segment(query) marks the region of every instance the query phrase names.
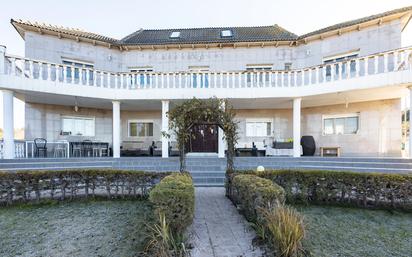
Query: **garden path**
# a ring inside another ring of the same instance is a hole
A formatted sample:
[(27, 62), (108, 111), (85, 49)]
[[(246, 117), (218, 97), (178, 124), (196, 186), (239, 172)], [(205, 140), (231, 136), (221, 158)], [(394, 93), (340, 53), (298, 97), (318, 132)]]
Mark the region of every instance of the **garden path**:
[(263, 251), (259, 248), (252, 246), (252, 241), (255, 237), (255, 233), (243, 216), (240, 215), (235, 207), (225, 195), (225, 189), (222, 187), (217, 188), (211, 187), (198, 187), (195, 192), (196, 198), (195, 216), (191, 231), (191, 240), (194, 247), (192, 250), (192, 257), (257, 257), (264, 256)]

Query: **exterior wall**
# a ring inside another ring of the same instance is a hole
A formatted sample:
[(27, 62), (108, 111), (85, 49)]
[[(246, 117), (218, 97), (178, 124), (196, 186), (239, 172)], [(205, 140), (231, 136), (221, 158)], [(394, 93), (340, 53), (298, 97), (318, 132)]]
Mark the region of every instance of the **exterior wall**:
[[(342, 156), (401, 156), (401, 110), (400, 99), (394, 99), (390, 100), (386, 100), (356, 103), (350, 103), (347, 109), (344, 105), (332, 105), (313, 108), (302, 108), (301, 131), (302, 135), (310, 135), (314, 137), (317, 146), (316, 155), (319, 155), (319, 147), (324, 146), (337, 146), (341, 147)], [(293, 134), (292, 113), (292, 109), (266, 109), (264, 110), (237, 110), (237, 118), (239, 122), (239, 138), (238, 142), (240, 147), (247, 145), (249, 148), (254, 142), (258, 147), (263, 145), (263, 139), (267, 143), (273, 142), (273, 139), (282, 140), (292, 138)], [(322, 115), (350, 114), (351, 113), (360, 113), (359, 130), (358, 134), (354, 135), (323, 135)], [(273, 120), (273, 137), (246, 137), (246, 118), (267, 118)]]
[[(73, 107), (67, 106), (26, 103), (25, 108), (26, 115), (25, 122), (25, 140), (32, 140), (37, 137), (45, 138), (49, 141), (63, 140), (76, 141), (82, 141), (86, 139), (95, 140), (112, 143), (112, 110), (85, 108), (79, 108), (79, 112), (74, 112)], [(132, 148), (136, 147), (142, 143), (146, 146), (150, 145), (152, 141), (159, 141), (161, 138), (161, 111), (121, 111), (121, 139), (125, 148)], [(60, 132), (62, 128), (61, 116), (86, 116), (95, 118), (95, 137), (75, 136), (61, 136)], [(150, 120), (154, 122), (153, 137), (147, 137), (143, 138), (135, 137), (128, 137), (128, 120)]]
[[(41, 104), (25, 103), (25, 140), (32, 140), (37, 137), (45, 138), (49, 141), (63, 140), (76, 141), (81, 141), (86, 139), (95, 140), (99, 140), (105, 142), (112, 142), (112, 111), (108, 110), (85, 108), (79, 108), (79, 112), (74, 112), (73, 107), (69, 106), (53, 105)], [(61, 136), (60, 133), (62, 128), (61, 115), (76, 116), (80, 116), (95, 117), (95, 137), (71, 136)]]
[[(301, 131), (303, 135), (312, 135), (315, 139), (318, 155), (320, 146), (341, 146), (342, 156), (401, 156), (401, 108), (400, 99), (376, 101), (355, 103), (350, 103), (347, 109), (344, 105), (333, 105), (302, 109)], [(82, 108), (76, 114), (71, 107), (28, 103), (26, 107), (26, 139), (30, 140), (36, 137), (43, 137), (50, 141), (65, 139), (74, 141), (88, 139), (112, 142), (112, 110), (105, 110)], [(269, 143), (275, 139), (279, 140), (293, 138), (292, 109), (276, 109), (244, 110), (236, 110), (239, 123), (239, 135), (238, 146), (243, 148), (246, 144), (249, 148), (254, 141), (258, 147), (263, 147), (263, 140)], [(157, 111), (121, 111), (121, 130), (122, 146), (126, 149), (133, 148), (148, 147), (152, 141), (159, 141), (161, 137), (161, 110)], [(349, 113), (360, 113), (359, 133), (355, 135), (322, 135), (322, 115), (348, 114)], [(60, 136), (61, 124), (60, 115), (94, 116), (96, 120), (96, 134), (94, 138)], [(246, 119), (267, 118), (273, 120), (273, 137), (246, 137)], [(153, 137), (140, 138), (136, 137), (128, 137), (128, 120), (151, 120), (154, 124)]]
[(120, 69), (122, 61), (122, 56), (120, 51), (101, 46), (93, 46), (92, 44), (88, 43), (77, 42), (73, 40), (64, 39), (60, 39), (56, 37), (47, 35), (42, 35), (32, 32), (26, 32), (25, 41), (25, 57), (40, 60), (49, 61), (55, 63), (62, 63), (62, 58), (74, 59), (76, 60), (94, 63), (96, 69), (108, 71), (121, 71)]
[(184, 49), (178, 50), (172, 49), (168, 50), (164, 49), (146, 50), (120, 51), (90, 44), (66, 39), (61, 39), (32, 32), (26, 32), (26, 57), (60, 63), (62, 57), (75, 59), (94, 63), (96, 68), (111, 71), (126, 71), (134, 67), (153, 67), (154, 71), (174, 72), (179, 71), (188, 71), (189, 66), (209, 66), (211, 71), (223, 71), (244, 70), (248, 64), (271, 64), (275, 70), (283, 70), (285, 63), (292, 63), (292, 68), (300, 68), (321, 64), (323, 57), (339, 54), (354, 50), (360, 49), (360, 55), (366, 55), (401, 47), (401, 24), (399, 19), (388, 23), (374, 26), (336, 36), (309, 42), (308, 44), (295, 47), (282, 46), (278, 47), (269, 46), (263, 47), (210, 48)]
[[(340, 146), (342, 151), (342, 156), (401, 156), (401, 103), (400, 99), (394, 99), (390, 100), (384, 100), (349, 104), (347, 109), (344, 105), (325, 106), (313, 108), (304, 108), (302, 111), (302, 135), (310, 135), (314, 136), (318, 151), (320, 146)], [(322, 115), (355, 113), (360, 112), (359, 129), (358, 135), (322, 135)]]

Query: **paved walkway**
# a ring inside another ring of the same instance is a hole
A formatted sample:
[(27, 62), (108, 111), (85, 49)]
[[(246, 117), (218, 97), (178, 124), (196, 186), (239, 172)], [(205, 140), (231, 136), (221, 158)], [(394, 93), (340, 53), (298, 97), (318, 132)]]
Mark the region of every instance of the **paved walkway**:
[(249, 225), (243, 216), (240, 215), (230, 200), (225, 197), (225, 190), (223, 187), (219, 188), (196, 188), (196, 206), (194, 223), (192, 227), (192, 243), (194, 247), (192, 251), (192, 257), (259, 257), (263, 255), (261, 250), (252, 246), (252, 241), (255, 236), (253, 229)]

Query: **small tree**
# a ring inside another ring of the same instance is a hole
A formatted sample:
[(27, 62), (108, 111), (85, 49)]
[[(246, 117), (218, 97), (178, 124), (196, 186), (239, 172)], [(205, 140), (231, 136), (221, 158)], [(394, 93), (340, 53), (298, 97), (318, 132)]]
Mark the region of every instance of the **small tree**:
[(190, 129), (193, 125), (200, 124), (214, 124), (221, 128), (224, 132), (224, 138), (227, 143), (227, 168), (229, 171), (233, 171), (234, 167), (235, 145), (238, 139), (238, 133), (237, 131), (238, 125), (235, 121), (235, 113), (232, 106), (228, 104), (227, 100), (212, 98), (204, 100), (193, 98), (175, 106), (173, 109), (168, 112), (170, 123), (169, 125), (172, 132), (175, 133), (180, 154), (180, 171), (182, 172), (186, 170), (185, 153), (185, 146), (192, 136)]

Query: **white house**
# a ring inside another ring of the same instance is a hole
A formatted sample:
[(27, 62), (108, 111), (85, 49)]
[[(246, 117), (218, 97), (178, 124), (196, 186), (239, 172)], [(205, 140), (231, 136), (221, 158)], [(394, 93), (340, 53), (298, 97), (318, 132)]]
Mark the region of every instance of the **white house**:
[[(101, 156), (111, 152), (114, 157), (127, 154), (147, 153), (153, 141), (162, 157), (169, 157), (169, 146), (174, 144), (172, 138), (162, 137), (161, 131), (168, 131), (167, 111), (174, 105), (186, 99), (215, 97), (228, 99), (236, 110), (240, 130), (238, 148), (251, 148), (253, 143), (260, 149), (270, 151), (273, 142), (293, 141), (293, 150), (282, 152), (297, 157), (301, 155), (300, 138), (305, 135), (313, 136), (316, 144), (316, 155), (320, 155), (320, 148), (340, 149), (341, 156), (402, 156), (401, 97), (412, 95), (412, 47), (404, 44), (412, 13), (412, 7), (406, 7), (326, 27), (304, 35), (297, 35), (277, 25), (257, 27), (233, 27), (151, 30), (141, 29), (119, 40), (80, 30), (11, 19), (11, 23), (25, 41), (25, 58), (6, 52), (6, 47), (0, 47), (0, 87), (4, 95), (4, 138), (1, 149), (3, 158), (41, 156), (32, 141), (36, 138), (46, 138), (49, 156)], [(224, 157), (224, 146), (221, 135), (216, 128), (204, 126), (197, 131), (202, 137), (203, 142), (193, 142), (188, 151), (213, 153)], [(13, 96), (25, 101), (25, 142), (15, 142), (13, 138)], [(88, 145), (86, 153), (77, 142), (85, 141), (101, 142)]]

